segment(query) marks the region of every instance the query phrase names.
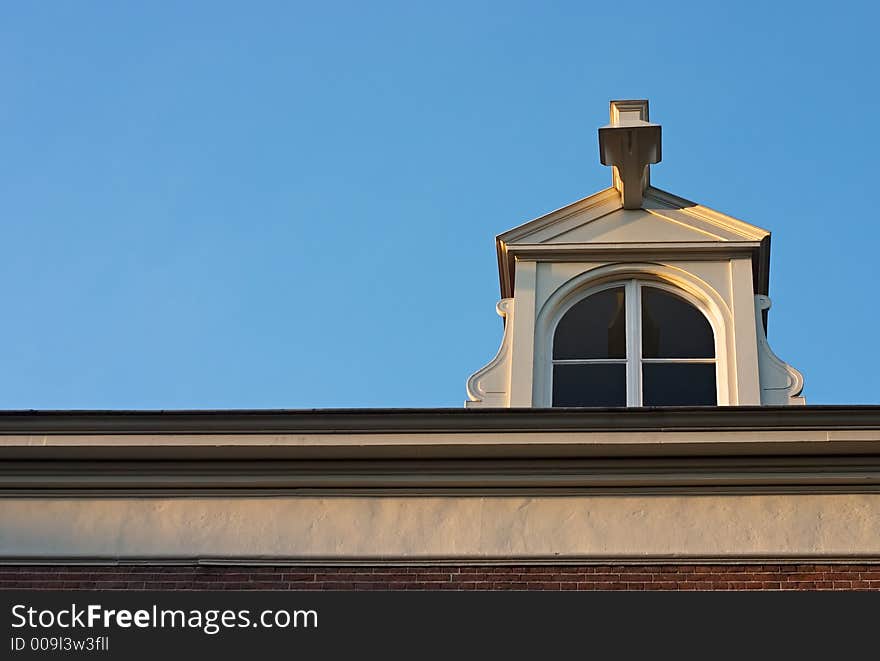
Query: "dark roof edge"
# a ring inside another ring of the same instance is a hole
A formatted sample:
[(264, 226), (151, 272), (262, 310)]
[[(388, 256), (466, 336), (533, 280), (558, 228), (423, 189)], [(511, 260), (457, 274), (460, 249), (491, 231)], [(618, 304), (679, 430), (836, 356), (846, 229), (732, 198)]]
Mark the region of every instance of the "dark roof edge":
[(880, 429), (880, 406), (814, 406), (749, 407), (682, 407), (614, 409), (446, 409), (442, 408), (386, 409), (237, 410), (157, 411), (0, 411), (0, 434), (144, 434), (167, 433), (211, 434), (308, 433), (412, 433), (586, 431), (763, 430), (813, 430)]

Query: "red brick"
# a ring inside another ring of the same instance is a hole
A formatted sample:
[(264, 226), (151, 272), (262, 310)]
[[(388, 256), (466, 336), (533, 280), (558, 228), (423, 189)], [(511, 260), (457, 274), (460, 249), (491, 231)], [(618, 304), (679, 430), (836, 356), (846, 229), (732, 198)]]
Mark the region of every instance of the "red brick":
[(618, 590), (664, 589), (801, 590), (880, 590), (880, 566), (876, 563), (852, 564), (769, 564), (701, 565), (672, 563), (662, 565), (630, 564), (507, 566), (420, 566), (412, 567), (326, 566), (161, 566), (142, 565), (72, 566), (7, 566), (0, 568), (0, 589), (109, 589), (118, 590), (167, 589), (190, 590), (217, 589), (313, 589), (372, 590), (478, 589), (581, 590), (599, 589)]

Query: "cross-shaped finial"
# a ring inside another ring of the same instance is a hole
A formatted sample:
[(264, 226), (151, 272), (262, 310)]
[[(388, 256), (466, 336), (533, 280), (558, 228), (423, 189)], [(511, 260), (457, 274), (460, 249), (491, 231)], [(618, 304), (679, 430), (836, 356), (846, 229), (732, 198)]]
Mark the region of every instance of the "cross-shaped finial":
[(648, 122), (648, 100), (634, 100), (628, 101), (614, 100), (610, 102), (610, 124), (599, 129), (600, 160), (602, 164), (613, 166), (613, 185), (620, 191), (624, 209), (641, 209), (644, 192), (649, 184), (649, 165), (661, 161), (661, 126)]

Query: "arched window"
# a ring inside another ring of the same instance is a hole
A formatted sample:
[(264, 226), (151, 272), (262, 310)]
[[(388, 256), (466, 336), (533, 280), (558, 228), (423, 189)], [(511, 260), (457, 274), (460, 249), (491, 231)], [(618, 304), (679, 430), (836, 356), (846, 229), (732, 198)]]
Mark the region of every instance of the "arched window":
[(655, 283), (630, 280), (610, 285), (577, 302), (565, 312), (554, 330), (552, 352), (552, 404), (559, 407), (717, 405), (715, 340), (712, 327), (703, 313), (671, 289)]

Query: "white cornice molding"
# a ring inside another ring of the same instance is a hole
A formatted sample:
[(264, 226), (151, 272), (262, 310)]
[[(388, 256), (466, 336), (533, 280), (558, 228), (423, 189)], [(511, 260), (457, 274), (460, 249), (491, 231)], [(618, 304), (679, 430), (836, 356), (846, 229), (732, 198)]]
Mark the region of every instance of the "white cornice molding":
[(761, 249), (761, 243), (756, 241), (727, 241), (723, 242), (711, 241), (695, 242), (658, 242), (642, 243), (634, 242), (598, 243), (515, 244), (507, 246), (507, 253), (510, 257), (535, 261), (558, 261), (587, 260), (591, 258), (613, 259), (624, 262), (641, 261), (646, 257), (662, 257), (666, 259), (728, 259), (735, 256), (750, 255)]

